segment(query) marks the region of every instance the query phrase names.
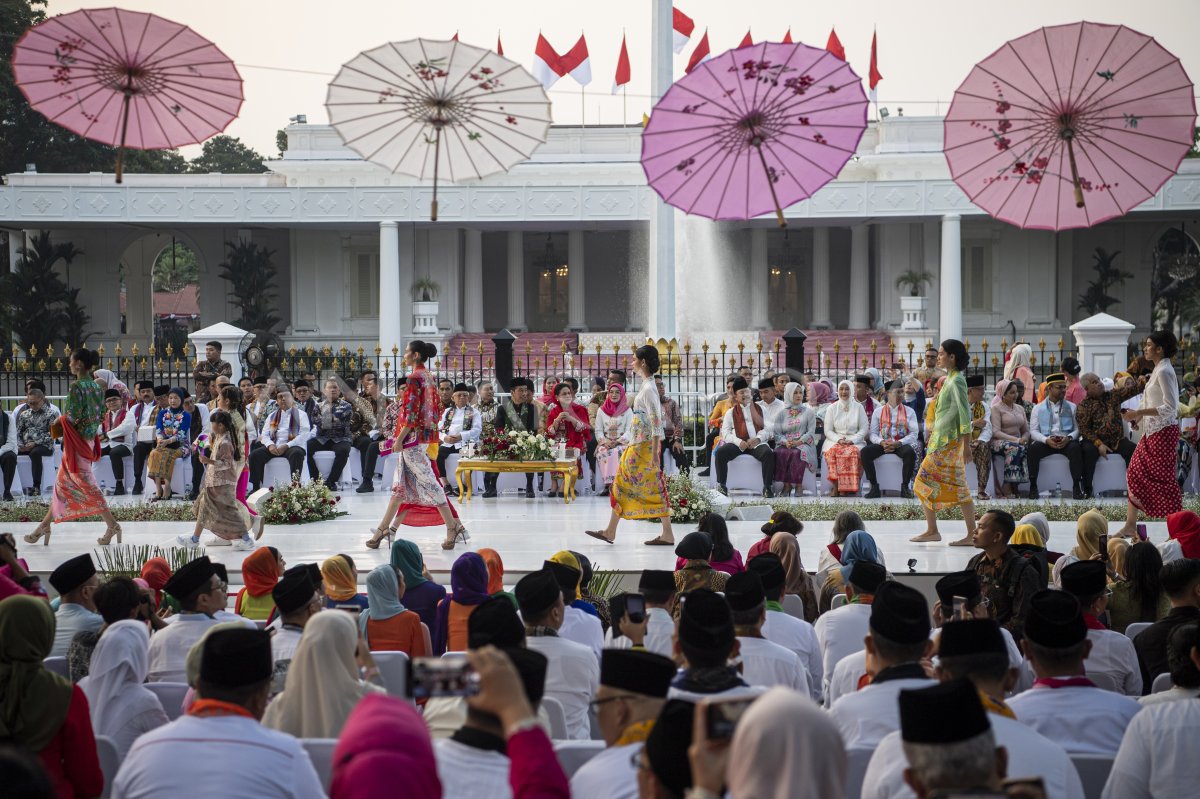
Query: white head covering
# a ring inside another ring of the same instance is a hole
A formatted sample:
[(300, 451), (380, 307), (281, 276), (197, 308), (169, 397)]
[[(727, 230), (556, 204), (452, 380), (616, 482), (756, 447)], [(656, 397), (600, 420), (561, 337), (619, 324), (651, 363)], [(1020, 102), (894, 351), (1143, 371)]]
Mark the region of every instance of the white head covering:
[(106, 628), (98, 641), (91, 658), (88, 675), (78, 683), (87, 698), (94, 734), (118, 738), (117, 734), (130, 720), (150, 710), (163, 711), (160, 700), (144, 686), (148, 671), (149, 634), (144, 623), (134, 620), (122, 620)]
[(354, 655), (358, 638), (357, 626), (348, 614), (334, 611), (316, 614), (308, 621), (288, 669), (284, 690), (268, 707), (262, 721), (263, 725), (301, 738), (338, 738), (348, 716), (363, 696), (383, 690), (360, 681)]
[[(799, 405), (803, 403), (804, 399), (803, 388), (799, 383), (793, 382), (786, 383), (783, 393), (783, 400), (786, 405)], [(797, 394), (800, 395), (799, 399), (795, 399)]]
[(1027, 343), (1020, 343), (1013, 346), (1010, 357), (1004, 368), (1004, 378), (1011, 380), (1015, 373), (1016, 369), (1023, 366), (1027, 368), (1031, 366), (1032, 356), (1032, 347)]
[(756, 700), (740, 719), (732, 740), (728, 772), (728, 790), (732, 799), (822, 799), (846, 795), (847, 756), (840, 733), (831, 718), (807, 697), (789, 689), (776, 686)]
[(852, 424), (859, 423), (858, 415), (861, 409), (865, 413), (865, 409), (854, 397), (854, 383), (849, 380), (843, 380), (838, 383), (839, 393), (842, 386), (847, 386), (850, 391), (848, 399), (844, 400), (838, 395), (831, 404), (826, 412), (826, 435), (828, 436), (838, 429), (843, 429), (839, 423), (844, 419), (853, 420)]
[(1019, 520), (1018, 525), (1025, 524), (1031, 525), (1037, 529), (1043, 541), (1043, 546), (1048, 546), (1048, 542), (1050, 538), (1050, 529), (1047, 516), (1041, 512), (1034, 512), (1024, 516)]

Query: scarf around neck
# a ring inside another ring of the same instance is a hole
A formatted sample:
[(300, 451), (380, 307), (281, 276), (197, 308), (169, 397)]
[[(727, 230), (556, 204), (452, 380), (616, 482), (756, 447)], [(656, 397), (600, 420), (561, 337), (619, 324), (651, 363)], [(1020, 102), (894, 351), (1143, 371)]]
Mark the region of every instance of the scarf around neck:
[(605, 400), (600, 409), (610, 418), (618, 417), (625, 413), (629, 408), (624, 387), (620, 384), (614, 384), (608, 388), (617, 387), (621, 398), (615, 403), (607, 395)]

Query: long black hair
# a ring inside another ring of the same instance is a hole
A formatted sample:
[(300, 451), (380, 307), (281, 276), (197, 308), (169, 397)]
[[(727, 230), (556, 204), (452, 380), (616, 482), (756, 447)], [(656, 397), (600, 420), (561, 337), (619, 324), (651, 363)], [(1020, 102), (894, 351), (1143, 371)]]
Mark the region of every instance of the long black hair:
[(732, 559), (735, 550), (730, 540), (726, 521), (721, 515), (709, 512), (702, 517), (698, 525), (698, 530), (708, 534), (713, 544), (713, 551), (710, 559), (719, 562), (728, 561)]
[(1163, 566), (1161, 555), (1156, 546), (1148, 542), (1140, 542), (1133, 545), (1126, 554), (1124, 576), (1139, 607), (1139, 622), (1153, 622), (1157, 620), (1157, 610), (1163, 596), (1163, 590), (1160, 576)]
[(212, 413), (210, 419), (210, 423), (218, 423), (224, 426), (231, 441), (234, 455), (234, 460), (239, 461), (242, 455), (242, 447), (236, 426), (233, 424), (231, 414), (223, 410), (217, 410)]

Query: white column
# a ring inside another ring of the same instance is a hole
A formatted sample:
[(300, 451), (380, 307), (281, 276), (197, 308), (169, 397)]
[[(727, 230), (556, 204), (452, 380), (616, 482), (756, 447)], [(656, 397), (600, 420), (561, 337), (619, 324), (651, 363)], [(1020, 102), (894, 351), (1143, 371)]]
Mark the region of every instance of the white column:
[(960, 216), (956, 214), (948, 214), (942, 217), (941, 231), (940, 287), (939, 339), (962, 339), (961, 268), (961, 227)]
[(767, 245), (767, 230), (764, 226), (750, 229), (750, 308), (749, 329), (765, 330), (770, 327), (768, 318), (769, 312), (768, 294), (769, 290), (769, 271)]
[(585, 308), (585, 269), (584, 234), (582, 230), (569, 230), (568, 235), (568, 318), (567, 329), (574, 332), (583, 332), (587, 330)]
[(25, 235), (23, 230), (16, 230), (10, 229), (6, 231), (8, 235), (8, 246), (10, 270), (14, 269), (19, 258), (21, 257), (18, 251), (25, 246)]
[(464, 331), (478, 333), (484, 331), (483, 273), (482, 259), (482, 231), (475, 229), (465, 229), (464, 234)]
[(523, 233), (519, 231), (509, 231), (507, 242), (508, 300), (508, 320), (507, 327), (512, 333), (527, 330), (525, 312), (524, 259)]
[(814, 227), (812, 256), (813, 272), (812, 295), (812, 327), (818, 329), (828, 329), (833, 327), (830, 315), (830, 273), (829, 250), (829, 227)]
[(390, 355), (393, 347), (402, 348), (401, 329), (401, 315), (409, 312), (410, 304), (401, 300), (400, 271), (400, 253), (398, 225), (396, 221), (389, 220), (380, 222), (379, 293), (379, 346), (384, 354)]
[[(648, 282), (648, 318), (649, 336), (671, 340), (676, 334), (675, 295), (675, 210), (655, 194), (651, 213)], [(673, 0), (652, 0), (652, 101), (657, 101), (672, 84), (673, 48)]]
[(859, 224), (851, 227), (850, 287), (848, 327), (853, 330), (865, 329), (869, 327), (870, 294), (869, 289), (869, 225)]

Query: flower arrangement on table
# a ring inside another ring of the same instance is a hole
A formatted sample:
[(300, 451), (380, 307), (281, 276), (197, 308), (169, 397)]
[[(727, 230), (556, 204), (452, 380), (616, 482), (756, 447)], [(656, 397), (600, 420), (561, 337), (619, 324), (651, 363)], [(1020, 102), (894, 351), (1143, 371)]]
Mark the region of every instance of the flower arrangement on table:
[(301, 524), (329, 520), (347, 513), (336, 509), (341, 497), (337, 495), (319, 479), (314, 479), (307, 483), (301, 481), (298, 474), (293, 474), (290, 485), (272, 488), (269, 496), (263, 503), (260, 509), (266, 523), (274, 525)]
[(491, 435), (483, 437), (477, 450), (477, 456), (492, 461), (529, 461), (554, 460), (556, 456), (554, 443), (541, 434), (513, 430), (511, 431), (497, 431)]
[(695, 523), (712, 510), (712, 495), (706, 486), (692, 479), (691, 474), (679, 473), (666, 478), (668, 503), (671, 509), (671, 519), (673, 523)]

